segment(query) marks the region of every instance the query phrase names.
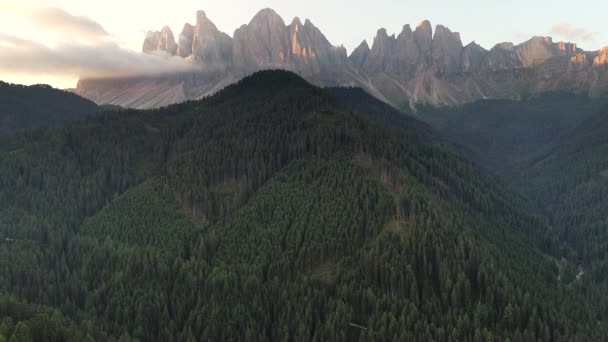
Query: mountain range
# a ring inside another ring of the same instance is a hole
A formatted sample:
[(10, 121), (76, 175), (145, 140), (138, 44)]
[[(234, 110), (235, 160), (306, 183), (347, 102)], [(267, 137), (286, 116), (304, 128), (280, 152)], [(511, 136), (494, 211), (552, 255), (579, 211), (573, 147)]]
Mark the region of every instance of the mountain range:
[(166, 54), (186, 59), (192, 63), (196, 71), (150, 76), (102, 79), (83, 79), (78, 82), (75, 92), (100, 104), (113, 104), (125, 107), (150, 108), (207, 96), (253, 72), (265, 69), (283, 69), (295, 72), (313, 84), (320, 86), (359, 86), (374, 96), (398, 108), (414, 108), (422, 105), (441, 106), (462, 104), (488, 98), (520, 98), (528, 95), (558, 90), (597, 95), (605, 94), (608, 89), (608, 47), (595, 51), (584, 51), (572, 43), (555, 42), (549, 37), (534, 37), (521, 44), (501, 43), (488, 50), (473, 42), (464, 46), (459, 34), (439, 24), (433, 31), (430, 21), (423, 21), (413, 29), (407, 24), (399, 35), (389, 35), (386, 29), (379, 29), (371, 46), (364, 40), (349, 56), (344, 46), (334, 46), (310, 20), (301, 21), (297, 16), (289, 25), (272, 9), (262, 9), (249, 23), (238, 28), (231, 37), (217, 28), (204, 11), (197, 11), (195, 25), (185, 24), (177, 38), (167, 25), (159, 31), (149, 32), (142, 46), (143, 53)]

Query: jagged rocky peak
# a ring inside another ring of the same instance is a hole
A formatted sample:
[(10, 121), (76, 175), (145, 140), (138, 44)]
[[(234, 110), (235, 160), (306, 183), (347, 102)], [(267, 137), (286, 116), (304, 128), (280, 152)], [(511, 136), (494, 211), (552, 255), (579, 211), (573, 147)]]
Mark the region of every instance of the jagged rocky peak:
[(481, 69), (482, 65), (488, 54), (488, 51), (478, 44), (473, 41), (463, 48), (462, 59), (462, 67), (464, 72), (475, 72)]
[(158, 31), (149, 31), (147, 34), (143, 44), (142, 51), (145, 53), (149, 53), (157, 50), (158, 43), (160, 36), (160, 32)]
[(268, 29), (269, 30), (284, 28), (287, 26), (282, 18), (277, 12), (270, 8), (266, 8), (259, 11), (252, 19), (249, 24), (249, 27), (254, 30)]
[(549, 59), (560, 56), (573, 57), (583, 51), (577, 48), (576, 44), (562, 42), (554, 43), (551, 37), (536, 36), (516, 47), (517, 53), (523, 67), (530, 67), (544, 62)]
[(427, 19), (418, 24), (414, 32), (414, 38), (420, 54), (419, 64), (429, 65), (431, 64), (432, 54), (432, 45), (433, 35), (431, 23)]
[(561, 41), (557, 43), (557, 47), (559, 51), (561, 51), (566, 54), (576, 54), (582, 51), (577, 47), (577, 44), (568, 42), (561, 42)]
[(301, 24), (300, 19), (296, 17), (289, 27), (292, 49), (292, 53), (297, 56), (305, 57), (306, 50), (308, 51), (307, 56), (315, 58), (317, 55), (321, 55), (339, 50), (339, 48), (334, 48), (332, 44), (327, 39), (319, 29), (308, 19), (305, 20), (304, 25)]
[(594, 63), (592, 63), (596, 66), (604, 65), (604, 66), (608, 65), (608, 46), (606, 46), (599, 51), (597, 55), (594, 59)]
[(504, 42), (496, 45), (489, 51), (486, 58), (483, 63), (482, 68), (494, 71), (508, 69), (518, 68), (522, 66), (519, 58), (515, 50), (514, 44), (510, 42)]
[(227, 64), (232, 62), (232, 39), (226, 34), (219, 31), (214, 23), (209, 19), (204, 11), (200, 10), (196, 12), (196, 24), (194, 28), (192, 43), (192, 55), (198, 60), (208, 64)]
[(415, 30), (414, 29), (414, 34), (416, 42), (420, 49), (427, 50), (431, 50), (432, 46), (433, 34), (432, 27), (430, 21), (424, 20), (418, 24)]
[(302, 26), (302, 24), (299, 18), (295, 17), (288, 29), (290, 50), (287, 55), (287, 63), (290, 67), (295, 69), (306, 75), (316, 75), (322, 73), (334, 72), (338, 69), (348, 60), (345, 47), (334, 47), (317, 27), (307, 18)]
[(394, 35), (389, 36), (385, 28), (380, 28), (377, 32), (372, 46), (367, 59), (363, 65), (364, 70), (367, 72), (380, 72), (385, 70), (390, 60), (394, 55), (394, 48), (396, 39)]
[(391, 70), (400, 75), (411, 75), (412, 72), (420, 71), (421, 67), (425, 62), (420, 60), (420, 51), (415, 38), (414, 33), (409, 25), (404, 25), (402, 31), (397, 37), (394, 52), (394, 57), (391, 66)]
[(167, 53), (171, 55), (175, 55), (177, 51), (177, 45), (174, 38), (173, 34), (171, 30), (167, 25), (160, 31), (149, 31), (142, 47), (142, 51), (146, 53), (150, 53), (156, 51), (162, 51)]
[(303, 26), (301, 21), (299, 17), (296, 16), (292, 21), (291, 25), (289, 25), (295, 28)]
[(267, 8), (258, 12), (253, 18), (248, 25), (244, 25), (237, 29), (234, 34), (233, 57), (237, 67), (248, 70), (269, 67), (276, 67), (282, 64), (286, 61), (287, 53), (289, 49), (288, 34), (287, 28), (282, 18), (272, 9)]
[(184, 58), (188, 57), (192, 55), (192, 51), (194, 35), (195, 27), (188, 23), (186, 23), (183, 28), (178, 40), (178, 46), (177, 55)]
[(372, 48), (372, 54), (378, 53), (389, 52), (395, 40), (395, 36), (393, 35), (389, 36), (385, 28), (382, 28), (377, 31)]
[(452, 73), (460, 71), (462, 63), (462, 53), (463, 47), (459, 33), (450, 31), (448, 28), (442, 25), (437, 25), (433, 39), (432, 46), (432, 54), (433, 64), (440, 73)]
[(349, 59), (353, 65), (357, 68), (361, 68), (369, 56), (370, 48), (366, 40), (365, 40), (356, 48), (355, 48), (349, 57)]
[(165, 26), (161, 31), (160, 38), (160, 49), (172, 55), (175, 55), (177, 51), (177, 46), (173, 33), (169, 27)]
[(398, 36), (397, 39), (409, 39), (409, 37), (413, 36), (413, 32), (409, 24), (405, 24), (407, 25), (404, 25), (401, 32)]
[(542, 62), (555, 56), (557, 52), (551, 37), (536, 36), (525, 42), (519, 45), (515, 48), (519, 59), (523, 67), (530, 67)]

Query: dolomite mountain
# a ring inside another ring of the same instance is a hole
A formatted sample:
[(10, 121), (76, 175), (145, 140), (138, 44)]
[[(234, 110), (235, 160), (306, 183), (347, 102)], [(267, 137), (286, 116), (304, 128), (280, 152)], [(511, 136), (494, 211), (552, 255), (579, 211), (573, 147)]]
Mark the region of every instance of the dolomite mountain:
[(602, 94), (608, 90), (608, 47), (596, 52), (583, 51), (571, 43), (555, 42), (549, 37), (535, 37), (519, 45), (501, 42), (488, 51), (474, 42), (464, 46), (459, 34), (441, 25), (436, 26), (434, 33), (430, 22), (424, 21), (413, 29), (407, 24), (398, 35), (389, 35), (385, 29), (379, 29), (371, 46), (365, 41), (348, 55), (345, 47), (332, 45), (318, 28), (309, 20), (303, 22), (297, 17), (288, 25), (273, 9), (263, 9), (249, 23), (237, 29), (232, 37), (220, 31), (202, 10), (197, 12), (195, 25), (185, 24), (177, 39), (168, 26), (157, 32), (149, 32), (142, 46), (143, 53), (162, 53), (185, 59), (197, 67), (196, 71), (162, 75), (106, 79), (84, 79), (79, 81), (76, 92), (100, 104), (113, 104), (125, 107), (148, 108), (204, 97), (253, 72), (264, 69), (285, 69), (296, 72), (311, 82), (321, 86), (359, 86), (380, 99), (400, 108), (414, 108), (419, 105), (458, 105), (484, 98), (517, 98), (526, 95), (550, 91), (569, 91)]

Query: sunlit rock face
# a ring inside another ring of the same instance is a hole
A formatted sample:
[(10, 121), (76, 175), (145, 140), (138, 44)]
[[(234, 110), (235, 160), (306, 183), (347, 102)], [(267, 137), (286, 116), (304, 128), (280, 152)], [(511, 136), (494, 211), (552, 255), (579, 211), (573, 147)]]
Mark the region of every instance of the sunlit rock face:
[(175, 41), (173, 33), (169, 27), (165, 26), (161, 31), (149, 32), (143, 44), (142, 48), (143, 52), (150, 53), (156, 51), (160, 51), (165, 52), (171, 55), (175, 55), (177, 51), (177, 45)]
[(234, 69), (246, 71), (253, 71), (268, 68), (283, 68), (297, 72), (306, 77), (312, 77), (331, 70), (328, 69), (339, 67), (348, 60), (345, 48), (334, 47), (319, 30), (307, 19), (303, 25), (299, 18), (295, 18), (290, 25), (286, 25), (280, 16), (271, 9), (266, 9), (259, 12), (250, 23), (237, 29), (234, 35), (233, 56)]
[(256, 14), (248, 25), (244, 25), (235, 31), (233, 50), (235, 67), (242, 69), (251, 69), (259, 67), (266, 68), (275, 68), (285, 63), (286, 55), (289, 48), (289, 44), (287, 40), (288, 34), (287, 28), (283, 20), (277, 13), (270, 9), (265, 9)]
[(462, 54), (463, 46), (460, 38), (460, 34), (451, 32), (449, 29), (441, 25), (438, 25), (435, 31), (432, 47), (432, 61), (438, 72), (442, 74), (452, 74), (462, 71)]
[(608, 46), (601, 49), (598, 54), (595, 58), (593, 64), (596, 66), (602, 66), (608, 65)]
[(193, 52), (193, 46), (195, 27), (190, 24), (186, 23), (179, 36), (177, 53), (180, 57), (185, 58), (191, 56)]
[(192, 55), (199, 61), (205, 64), (212, 65), (223, 65), (230, 64), (232, 57), (232, 38), (223, 32), (220, 32), (212, 21), (208, 19), (204, 11), (198, 11), (196, 17), (196, 25), (193, 30)]
[(433, 29), (429, 21), (422, 21), (414, 29), (405, 24), (399, 34), (391, 34), (385, 29), (378, 30), (371, 45), (364, 41), (348, 56), (345, 48), (333, 45), (311, 21), (294, 18), (288, 25), (273, 9), (263, 9), (256, 14), (249, 23), (238, 28), (231, 37), (218, 29), (204, 11), (197, 11), (195, 25), (185, 24), (176, 42), (169, 27), (147, 34), (142, 49), (144, 53), (162, 53), (179, 56), (196, 65), (201, 72), (112, 80), (82, 80), (77, 89), (78, 93), (97, 102), (144, 108), (148, 108), (205, 96), (227, 84), (257, 70), (278, 68), (296, 72), (314, 84), (322, 86), (360, 86), (380, 99), (399, 107), (415, 108), (421, 104), (437, 106), (462, 104), (484, 98), (518, 98), (523, 94), (561, 90), (594, 93), (599, 93), (608, 88), (608, 47), (596, 52), (585, 52), (572, 43), (553, 42), (552, 38), (538, 36), (518, 45), (508, 42), (498, 44), (488, 50), (473, 42), (464, 46), (459, 33), (441, 25)]

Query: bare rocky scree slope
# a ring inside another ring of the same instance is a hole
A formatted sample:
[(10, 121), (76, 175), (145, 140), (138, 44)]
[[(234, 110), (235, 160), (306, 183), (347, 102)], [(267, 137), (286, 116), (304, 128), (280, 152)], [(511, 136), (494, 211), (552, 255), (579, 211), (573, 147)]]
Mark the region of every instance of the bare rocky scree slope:
[(423, 21), (414, 30), (407, 24), (399, 35), (389, 35), (385, 29), (379, 29), (371, 47), (365, 41), (348, 56), (345, 48), (333, 46), (313, 23), (307, 19), (303, 24), (297, 17), (288, 26), (277, 13), (270, 9), (263, 9), (249, 23), (237, 29), (232, 37), (220, 31), (203, 11), (198, 11), (195, 25), (186, 24), (177, 39), (169, 27), (148, 34), (143, 44), (143, 53), (164, 53), (185, 58), (198, 67), (201, 71), (166, 75), (108, 79), (85, 79), (79, 81), (76, 92), (100, 104), (113, 104), (126, 107), (149, 108), (204, 97), (253, 72), (264, 69), (283, 69), (294, 71), (314, 84), (322, 86), (359, 86), (373, 95), (397, 107), (404, 108), (423, 104), (432, 106), (457, 105), (485, 98), (518, 98), (526, 95), (551, 91), (587, 92), (591, 95), (600, 95), (608, 91), (608, 47), (596, 52), (582, 51), (574, 43), (553, 42), (550, 37), (535, 37), (519, 45), (500, 43), (488, 51), (474, 42), (464, 46), (458, 33), (438, 24), (434, 32), (429, 21)]

